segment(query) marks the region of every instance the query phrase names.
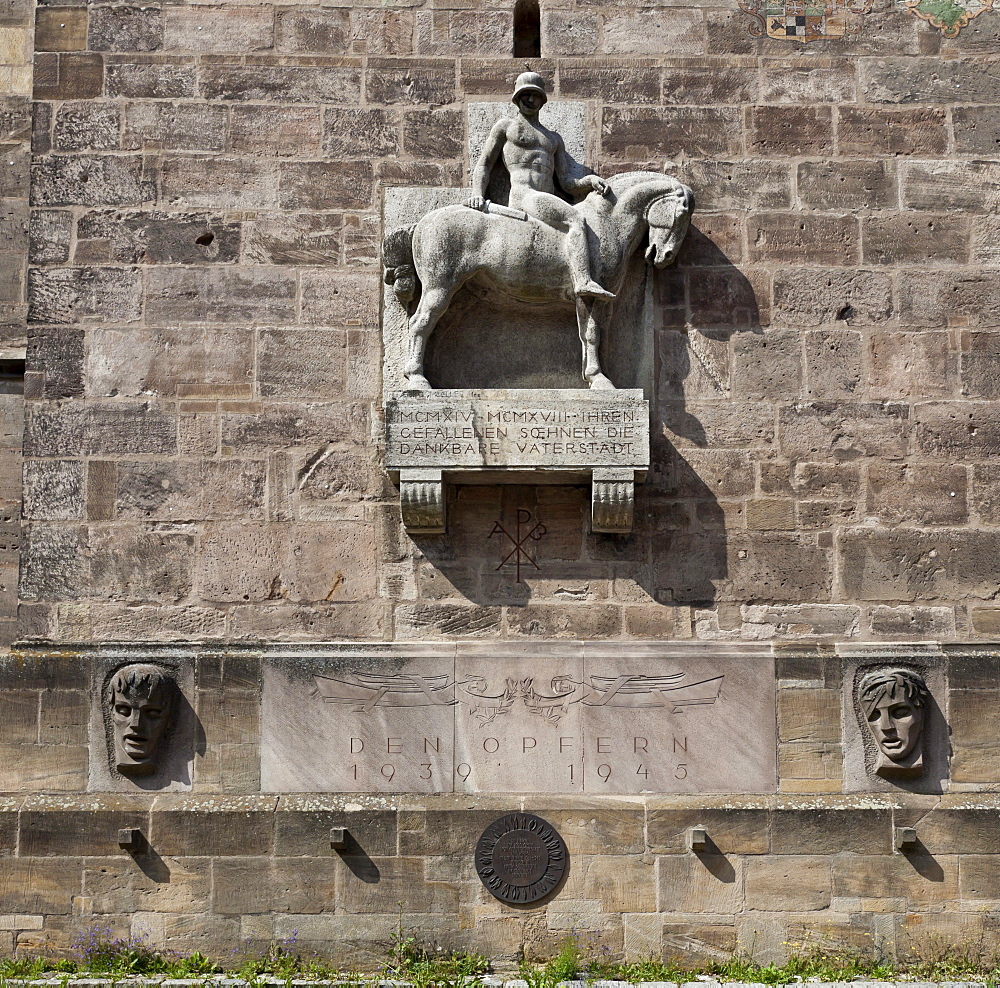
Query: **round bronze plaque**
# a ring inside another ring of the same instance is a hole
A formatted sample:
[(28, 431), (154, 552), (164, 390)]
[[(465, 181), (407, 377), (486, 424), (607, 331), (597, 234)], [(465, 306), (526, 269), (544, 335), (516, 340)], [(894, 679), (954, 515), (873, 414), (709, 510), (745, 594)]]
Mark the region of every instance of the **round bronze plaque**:
[(538, 901), (554, 890), (563, 876), (568, 858), (566, 846), (557, 831), (545, 821), (531, 814), (513, 813), (499, 818), (484, 830), (475, 848), (475, 863), (480, 879), (491, 894), (504, 903), (523, 904)]

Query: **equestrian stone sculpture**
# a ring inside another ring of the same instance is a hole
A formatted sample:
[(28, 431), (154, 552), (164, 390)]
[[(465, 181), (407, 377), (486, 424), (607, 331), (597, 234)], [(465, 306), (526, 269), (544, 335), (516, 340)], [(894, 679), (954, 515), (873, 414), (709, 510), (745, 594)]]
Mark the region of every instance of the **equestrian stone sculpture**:
[[(624, 279), (628, 260), (648, 232), (646, 259), (658, 268), (674, 262), (687, 231), (694, 204), (692, 191), (672, 177), (654, 172), (633, 172), (617, 175), (607, 181), (582, 169), (568, 156), (561, 136), (540, 123), (537, 116), (547, 97), (541, 76), (526, 72), (517, 79), (513, 100), (520, 113), (494, 124), (472, 176), (473, 196), (467, 203), (431, 210), (412, 226), (390, 232), (383, 244), (384, 278), (409, 313), (405, 373), (410, 390), (433, 390), (423, 371), (427, 340), (460, 287), (475, 280), (524, 303), (564, 303), (574, 305), (583, 352), (582, 377), (592, 389), (614, 390), (614, 385), (600, 367), (599, 346), (602, 325), (606, 325), (614, 296)], [(497, 206), (485, 198), (491, 171), (501, 157), (511, 177), (510, 204)], [(589, 194), (575, 205), (557, 195), (556, 181), (567, 195)]]

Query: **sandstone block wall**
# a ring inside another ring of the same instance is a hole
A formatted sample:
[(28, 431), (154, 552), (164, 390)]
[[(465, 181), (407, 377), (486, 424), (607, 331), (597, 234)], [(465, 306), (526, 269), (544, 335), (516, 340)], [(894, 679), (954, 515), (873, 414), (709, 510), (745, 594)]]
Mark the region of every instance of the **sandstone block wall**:
[[(26, 650), (0, 662), (0, 792), (0, 950), (62, 952), (95, 927), (181, 953), (199, 950), (229, 962), (277, 940), (306, 955), (315, 951), (347, 966), (378, 967), (398, 930), (426, 946), (481, 951), (498, 963), (552, 955), (571, 934), (586, 948), (634, 958), (665, 957), (698, 964), (741, 950), (761, 960), (778, 959), (813, 946), (909, 959), (947, 943), (970, 948), (995, 936), (994, 904), (1000, 897), (996, 849), (1000, 814), (995, 691), (1000, 661), (995, 651), (946, 649), (934, 659), (949, 687), (935, 698), (951, 730), (944, 792), (906, 792), (907, 786), (857, 793), (842, 792), (842, 763), (849, 760), (844, 657), (828, 649), (780, 649), (776, 660), (778, 792), (767, 795), (608, 795), (505, 793), (411, 795), (388, 791), (343, 794), (263, 792), (261, 784), (262, 691), (267, 663), (287, 667), (295, 656), (251, 647), (170, 649), (170, 659), (192, 673), (179, 676), (196, 717), (193, 769), (189, 791), (143, 791), (140, 780), (119, 780), (125, 792), (99, 792), (106, 737), (91, 715), (108, 658), (90, 647)], [(560, 832), (569, 849), (568, 875), (552, 897), (531, 907), (502, 905), (489, 894), (476, 875), (473, 851), (481, 832), (500, 815), (521, 810), (539, 815)], [(120, 828), (137, 828), (143, 835), (133, 851), (117, 846)], [(895, 829), (915, 827), (917, 845), (897, 851)], [(705, 850), (688, 851), (688, 828), (708, 830)], [(716, 759), (730, 757), (723, 723), (713, 740)], [(349, 837), (343, 850), (330, 849), (330, 830), (346, 826)], [(348, 739), (333, 737), (316, 758), (337, 757)], [(150, 658), (163, 662), (169, 650), (149, 648)]]
[[(896, 4), (876, 0), (855, 37), (801, 44), (750, 35), (751, 18), (734, 4), (542, 4), (542, 57), (530, 61), (560, 97), (586, 104), (587, 163), (602, 173), (664, 167), (695, 189), (699, 212), (676, 268), (646, 275), (644, 324), (653, 338), (653, 457), (630, 537), (588, 533), (589, 491), (571, 486), (452, 487), (448, 535), (408, 537), (382, 463), (379, 241), (384, 188), (467, 185), (467, 105), (506, 99), (524, 60), (511, 58), (513, 10), (507, 3), (128, 3), (44, 2), (0, 3), (0, 78), (13, 88), (0, 104), (0, 229), (2, 347), (27, 346), (19, 638), (44, 645), (29, 663), (22, 652), (5, 670), (0, 770), (0, 948), (60, 949), (97, 922), (171, 948), (227, 954), (237, 942), (288, 938), (362, 964), (382, 954), (393, 930), (506, 959), (546, 951), (573, 930), (616, 952), (712, 957), (740, 945), (774, 957), (808, 936), (903, 953), (930, 931), (959, 939), (992, 932), (996, 887), (995, 716), (1000, 464), (996, 215), (999, 200), (997, 18), (985, 13), (951, 39)], [(79, 646), (101, 641), (252, 643), (339, 640), (773, 640), (777, 659), (777, 798), (280, 796), (259, 793), (259, 668), (202, 655), (191, 698), (204, 735), (190, 793), (88, 795), (90, 680)], [(949, 667), (950, 791), (944, 795), (843, 796), (842, 670), (832, 642), (981, 642), (981, 662)], [(524, 806), (561, 829), (574, 863), (561, 893), (530, 913), (498, 905), (472, 873), (471, 842), (496, 815)], [(493, 526), (513, 528), (525, 510), (546, 529), (517, 581)], [(700, 856), (684, 851), (685, 828), (705, 824), (713, 849)], [(113, 840), (122, 825), (141, 828), (147, 844), (131, 858)], [(891, 827), (916, 825), (918, 850), (895, 855)], [(26, 65), (33, 44), (34, 107), (29, 175)], [(354, 841), (343, 856), (328, 849), (329, 827), (347, 825)]]
[[(859, 36), (804, 44), (750, 36), (751, 17), (733, 5), (543, 5), (541, 70), (559, 97), (588, 104), (588, 163), (603, 172), (665, 166), (696, 190), (700, 210), (677, 267), (648, 276), (648, 325), (655, 336), (654, 469), (639, 494), (636, 531), (629, 537), (588, 535), (583, 488), (453, 488), (450, 535), (412, 540), (401, 531), (396, 494), (382, 471), (379, 394), (380, 202), (384, 187), (466, 184), (466, 105), (506, 99), (522, 62), (511, 58), (511, 5), (129, 4), (40, 3), (35, 12), (35, 95), (28, 286), (29, 354), (20, 636), (33, 639), (638, 638), (991, 639), (1000, 627), (995, 570), (998, 513), (996, 235), (997, 18), (983, 14), (953, 39), (885, 0), (866, 15)], [(534, 569), (516, 584), (489, 532), (528, 508), (547, 526)]]
[[(996, 799), (921, 798), (902, 806), (890, 799), (759, 800), (651, 798), (640, 801), (526, 798), (513, 802), (468, 797), (219, 797), (161, 796), (152, 801), (120, 796), (38, 797), (5, 798), (0, 808), (0, 950), (68, 952), (81, 932), (97, 927), (183, 953), (197, 950), (228, 961), (260, 950), (273, 940), (368, 970), (382, 963), (399, 928), (425, 945), (483, 952), (499, 963), (553, 955), (571, 934), (586, 948), (640, 960), (653, 956), (697, 963), (725, 957), (740, 948), (760, 959), (780, 959), (801, 945), (911, 958), (941, 942), (989, 943), (996, 930), (990, 904), (1000, 898), (995, 855)], [(497, 815), (524, 807), (558, 828), (570, 851), (570, 871), (554, 899), (532, 909), (504, 906), (487, 894), (475, 873), (470, 848)], [(921, 843), (907, 854), (892, 853), (893, 827), (916, 825)], [(694, 825), (707, 829), (711, 843), (703, 852), (686, 851), (686, 831)], [(127, 853), (115, 841), (121, 827), (140, 829), (141, 849)], [(329, 831), (345, 826), (350, 836), (343, 852), (329, 849)]]

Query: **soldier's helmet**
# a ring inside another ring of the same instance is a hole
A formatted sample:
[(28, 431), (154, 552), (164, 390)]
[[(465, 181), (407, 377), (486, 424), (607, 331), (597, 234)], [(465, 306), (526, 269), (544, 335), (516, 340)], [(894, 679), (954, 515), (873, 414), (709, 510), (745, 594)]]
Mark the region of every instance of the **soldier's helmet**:
[(533, 91), (541, 95), (543, 99), (543, 103), (547, 101), (544, 78), (536, 72), (524, 72), (518, 76), (515, 85), (515, 89), (512, 98), (512, 102), (517, 103), (522, 94), (529, 91)]

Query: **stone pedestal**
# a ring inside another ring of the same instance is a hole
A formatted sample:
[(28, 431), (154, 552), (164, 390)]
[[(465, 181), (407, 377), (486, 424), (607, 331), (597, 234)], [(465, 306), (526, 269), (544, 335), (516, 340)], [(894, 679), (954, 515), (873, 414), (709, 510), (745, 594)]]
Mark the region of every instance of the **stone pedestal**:
[(465, 483), (592, 483), (592, 529), (596, 532), (629, 532), (632, 526), (635, 481), (642, 480), (649, 466), (649, 408), (641, 390), (597, 391), (550, 389), (516, 390), (439, 390), (431, 392), (399, 392), (386, 399), (386, 466), (399, 484), (403, 519), (408, 532), (437, 533), (445, 531), (446, 480)]

